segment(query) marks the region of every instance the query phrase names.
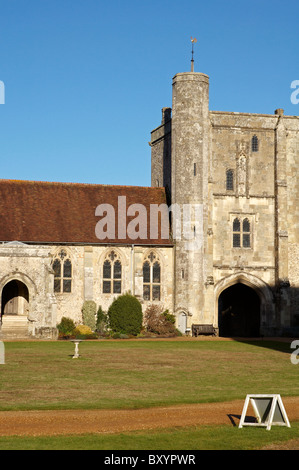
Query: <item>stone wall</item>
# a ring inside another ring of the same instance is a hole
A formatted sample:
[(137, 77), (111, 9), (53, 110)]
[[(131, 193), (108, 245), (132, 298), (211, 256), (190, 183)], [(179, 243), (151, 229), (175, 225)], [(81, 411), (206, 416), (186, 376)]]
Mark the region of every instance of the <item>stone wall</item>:
[[(103, 264), (112, 251), (122, 264), (121, 293), (130, 292), (138, 297), (141, 302), (144, 311), (151, 302), (143, 300), (143, 263), (151, 253), (160, 264), (161, 268), (161, 298), (159, 304), (173, 313), (173, 284), (172, 279), (173, 269), (173, 249), (169, 247), (161, 247), (157, 248), (132, 246), (109, 246), (105, 245), (97, 246), (35, 246), (18, 243), (13, 244), (9, 243), (0, 246), (0, 295), (7, 283), (12, 280), (19, 280), (27, 286), (29, 293), (29, 311), (25, 313), (28, 318), (28, 335), (45, 339), (57, 336), (56, 325), (60, 322), (62, 317), (72, 318), (77, 324), (82, 322), (82, 307), (85, 300), (94, 300), (106, 312), (117, 294), (103, 294)], [(54, 293), (54, 273), (52, 267), (52, 262), (62, 250), (72, 263), (71, 292)]]

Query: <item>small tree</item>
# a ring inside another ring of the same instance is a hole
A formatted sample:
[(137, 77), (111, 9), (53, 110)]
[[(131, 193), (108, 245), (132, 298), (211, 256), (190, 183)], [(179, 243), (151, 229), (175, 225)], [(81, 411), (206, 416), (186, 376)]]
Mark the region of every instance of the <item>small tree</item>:
[(175, 326), (174, 327), (175, 317), (167, 312), (168, 310), (164, 311), (162, 306), (156, 304), (152, 304), (147, 307), (144, 316), (144, 322), (146, 330), (150, 333), (158, 335), (170, 335), (172, 336), (177, 334)]
[(75, 328), (75, 324), (72, 319), (71, 319), (67, 317), (62, 317), (60, 322), (57, 326), (58, 332), (59, 330), (59, 335), (63, 337), (64, 336), (71, 336)]
[(96, 323), (96, 317), (95, 319), (96, 313), (96, 304), (95, 302), (91, 300), (92, 301), (85, 301), (82, 308), (82, 316), (83, 324), (87, 326), (93, 331), (95, 331)]
[(136, 335), (140, 333), (142, 326), (142, 308), (140, 303), (136, 297), (128, 293), (122, 295), (115, 299), (109, 308), (108, 313), (109, 326), (111, 330), (115, 333), (120, 333), (130, 335)]
[(107, 315), (103, 310), (101, 306), (100, 305), (97, 312), (96, 327), (96, 331), (102, 334), (105, 332), (107, 325), (107, 320), (108, 322)]

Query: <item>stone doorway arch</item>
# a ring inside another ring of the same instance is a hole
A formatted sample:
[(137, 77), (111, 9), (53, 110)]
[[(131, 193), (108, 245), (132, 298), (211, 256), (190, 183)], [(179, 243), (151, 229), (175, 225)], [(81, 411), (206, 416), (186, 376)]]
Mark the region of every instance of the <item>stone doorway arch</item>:
[(19, 273), (8, 275), (1, 279), (0, 280), (0, 327), (2, 337), (6, 339), (9, 338), (26, 338), (29, 334), (30, 314), (34, 300), (35, 286), (27, 275)]
[(12, 280), (6, 284), (2, 290), (1, 299), (1, 317), (4, 315), (24, 315), (28, 316), (29, 308), (29, 292), (27, 286), (22, 282), (18, 280)]
[[(215, 320), (218, 325), (219, 331), (219, 336), (230, 336), (253, 337), (265, 335), (275, 327), (275, 305), (272, 291), (268, 285), (263, 281), (255, 276), (247, 273), (241, 272), (227, 277), (218, 282), (215, 286)], [(223, 318), (227, 315), (227, 321)], [(231, 327), (228, 326), (231, 320)]]
[(240, 282), (225, 289), (220, 295), (218, 301), (218, 320), (219, 336), (226, 337), (260, 337), (260, 313), (261, 309), (260, 302), (260, 298), (254, 289)]

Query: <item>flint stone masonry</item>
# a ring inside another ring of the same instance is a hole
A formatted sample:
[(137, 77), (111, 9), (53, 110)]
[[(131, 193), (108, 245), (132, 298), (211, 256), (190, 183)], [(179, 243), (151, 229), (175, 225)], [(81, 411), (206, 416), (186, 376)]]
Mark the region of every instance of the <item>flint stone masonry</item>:
[[(82, 322), (82, 307), (85, 300), (93, 300), (106, 312), (117, 294), (105, 293), (103, 270), (104, 261), (112, 254), (121, 262), (121, 293), (129, 291), (141, 300), (143, 311), (153, 302), (160, 304), (176, 316), (176, 324), (184, 334), (192, 330), (192, 325), (210, 325), (219, 332), (221, 295), (240, 282), (256, 293), (260, 302), (259, 321), (259, 334), (273, 336), (295, 331), (299, 324), (299, 116), (285, 116), (283, 109), (277, 108), (273, 114), (258, 114), (211, 111), (209, 107), (209, 76), (192, 71), (175, 75), (172, 82), (172, 105), (162, 109), (161, 124), (151, 132), (151, 188), (136, 187), (12, 181), (0, 180), (0, 219), (7, 222), (0, 226), (0, 299), (6, 305), (1, 305), (1, 336), (9, 337), (57, 338), (57, 325), (64, 316), (72, 318), (77, 324)], [(117, 213), (119, 198), (125, 196), (127, 207), (142, 203), (147, 209), (147, 239), (124, 237), (119, 230), (122, 220), (116, 216), (115, 239), (98, 239), (95, 229), (99, 219), (95, 211), (100, 204), (111, 204)], [(198, 243), (175, 237), (173, 218), (168, 239), (163, 238), (160, 231), (155, 239), (149, 234), (151, 205), (161, 207), (166, 204), (181, 208), (185, 205), (201, 207), (200, 218), (192, 213), (190, 229)], [(149, 257), (158, 261), (161, 269), (160, 300), (144, 301), (143, 264)], [(53, 262), (62, 250), (71, 263), (71, 277), (65, 281), (71, 288), (69, 292), (55, 292)], [(241, 229), (245, 219), (250, 231), (239, 232), (240, 246), (234, 241), (234, 220), (239, 220)], [(4, 289), (12, 283), (22, 290), (22, 295), (12, 294), (8, 303)], [(258, 143), (257, 149), (251, 144), (254, 136)], [(247, 237), (247, 245), (242, 241), (244, 233)], [(232, 178), (227, 186), (227, 174)]]

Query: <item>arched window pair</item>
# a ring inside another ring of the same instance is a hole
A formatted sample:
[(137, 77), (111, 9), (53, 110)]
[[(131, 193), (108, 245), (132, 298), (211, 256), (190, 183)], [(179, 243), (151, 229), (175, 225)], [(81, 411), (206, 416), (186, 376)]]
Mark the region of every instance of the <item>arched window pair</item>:
[(62, 249), (57, 255), (54, 259), (52, 263), (52, 267), (54, 272), (54, 293), (72, 293), (72, 263), (70, 257), (66, 251)]
[(143, 264), (143, 299), (147, 301), (159, 301), (161, 297), (161, 268), (160, 263), (155, 254), (151, 252)]
[(122, 288), (121, 289), (122, 277), (122, 266), (119, 255), (115, 251), (111, 251), (107, 256), (103, 264), (103, 294), (121, 294)]
[(250, 248), (251, 246), (251, 227), (250, 222), (248, 218), (246, 218), (242, 220), (239, 218), (235, 218), (233, 222), (233, 247), (236, 248)]

